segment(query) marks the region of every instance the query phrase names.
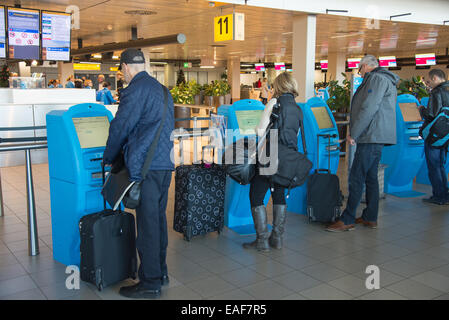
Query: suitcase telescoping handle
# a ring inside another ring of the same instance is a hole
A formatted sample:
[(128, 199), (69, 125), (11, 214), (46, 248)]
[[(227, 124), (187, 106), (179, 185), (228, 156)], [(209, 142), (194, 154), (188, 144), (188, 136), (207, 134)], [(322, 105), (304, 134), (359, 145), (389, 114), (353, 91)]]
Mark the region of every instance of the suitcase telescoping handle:
[(215, 146), (211, 145), (206, 145), (208, 146), (203, 146), (202, 149), (202, 163), (204, 164), (206, 163), (204, 159), (205, 159), (204, 156), (204, 151), (207, 149), (212, 149), (212, 158), (213, 156), (211, 163), (212, 164), (214, 163), (215, 157)]
[[(102, 175), (103, 187), (106, 181), (106, 174), (105, 165), (103, 161), (103, 159), (101, 159)], [(103, 202), (105, 212), (107, 210), (107, 206), (105, 197), (103, 195)], [(121, 213), (121, 203), (118, 207), (118, 212)]]
[[(317, 167), (315, 171), (317, 173), (321, 171), (331, 173), (331, 160), (330, 162), (331, 154), (331, 147), (330, 149), (331, 142), (330, 138), (335, 138), (338, 136), (335, 134), (318, 134), (317, 137)], [(320, 137), (328, 138), (328, 163), (328, 169), (320, 169), (320, 167), (319, 160), (320, 162), (319, 153)]]

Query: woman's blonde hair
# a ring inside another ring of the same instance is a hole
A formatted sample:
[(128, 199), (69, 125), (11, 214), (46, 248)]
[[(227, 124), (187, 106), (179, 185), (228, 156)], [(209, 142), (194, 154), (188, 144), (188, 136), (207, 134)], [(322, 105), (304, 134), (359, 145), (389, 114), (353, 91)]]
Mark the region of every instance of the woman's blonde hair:
[(283, 72), (276, 77), (273, 83), (274, 95), (274, 97), (278, 97), (285, 93), (290, 93), (294, 95), (295, 98), (299, 95), (298, 90), (298, 86), (297, 81), (293, 78), (291, 74), (287, 72)]

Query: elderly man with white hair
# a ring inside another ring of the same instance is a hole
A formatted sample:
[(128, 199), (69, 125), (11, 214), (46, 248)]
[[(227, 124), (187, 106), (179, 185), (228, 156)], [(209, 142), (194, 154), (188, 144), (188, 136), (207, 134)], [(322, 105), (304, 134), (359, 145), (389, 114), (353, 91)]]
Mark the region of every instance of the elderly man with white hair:
[[(381, 157), (383, 146), (396, 144), (396, 113), (397, 91), (396, 87), (399, 77), (393, 73), (379, 66), (377, 59), (371, 55), (367, 55), (360, 61), (359, 72), (363, 78), (363, 82), (357, 90), (351, 102), (350, 133), (346, 140), (352, 145), (357, 145), (355, 156), (349, 175), (349, 195), (346, 207), (339, 221), (327, 227), (326, 231), (338, 232), (354, 230), (356, 224), (361, 224), (366, 227), (377, 228), (379, 201), (378, 167)], [(356, 219), (356, 210), (361, 201), (364, 185), (366, 185), (366, 197), (367, 205), (361, 217)]]

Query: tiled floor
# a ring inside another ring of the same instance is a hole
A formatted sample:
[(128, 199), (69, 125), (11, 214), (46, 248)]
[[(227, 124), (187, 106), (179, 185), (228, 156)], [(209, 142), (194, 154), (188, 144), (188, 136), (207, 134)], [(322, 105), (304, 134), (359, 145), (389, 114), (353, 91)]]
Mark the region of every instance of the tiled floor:
[[(214, 233), (185, 242), (181, 235), (172, 230), (174, 187), (172, 182), (167, 213), (169, 224), (169, 245), (167, 259), (171, 283), (168, 288), (163, 288), (162, 299), (355, 299), (449, 299), (449, 206), (424, 205), (420, 198), (397, 198), (390, 196), (380, 202), (379, 228), (375, 230), (357, 227), (355, 231), (338, 234), (324, 232), (322, 225), (308, 224), (304, 216), (288, 214), (284, 246), (282, 250), (260, 253), (244, 250), (240, 244), (253, 238), (243, 237), (225, 228), (221, 236)], [(27, 247), (27, 211), (24, 167), (1, 168), (5, 215), (0, 218), (0, 299), (123, 299), (117, 294), (119, 287), (132, 281), (123, 282), (99, 292), (91, 284), (81, 283), (80, 290), (68, 290), (65, 286), (66, 276), (65, 267), (52, 259), (49, 182), (47, 165), (33, 165), (40, 246), (40, 256), (29, 258)], [(377, 265), (380, 270), (380, 290), (369, 290), (364, 286), (367, 276), (365, 272), (367, 265)], [(345, 165), (342, 161), (340, 176), (345, 191)], [(420, 191), (429, 192), (430, 188), (426, 186), (416, 186)]]

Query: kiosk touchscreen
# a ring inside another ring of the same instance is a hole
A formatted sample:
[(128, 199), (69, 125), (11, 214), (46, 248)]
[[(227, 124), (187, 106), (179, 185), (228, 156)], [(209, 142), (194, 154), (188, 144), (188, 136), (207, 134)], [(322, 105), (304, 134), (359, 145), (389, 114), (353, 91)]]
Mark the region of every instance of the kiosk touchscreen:
[[(218, 108), (218, 114), (227, 117), (227, 125), (226, 146), (242, 138), (256, 135), (255, 129), (260, 120), (265, 107), (260, 101), (248, 99), (236, 101), (233, 105), (226, 105)], [(229, 228), (238, 233), (243, 235), (255, 233), (249, 198), (249, 193), (250, 185), (241, 185), (228, 177), (226, 183), (225, 206), (225, 225)], [(266, 201), (269, 199), (269, 194), (267, 194)]]
[(47, 125), (48, 155), (50, 182), (53, 254), (54, 259), (66, 265), (80, 265), (80, 252), (79, 219), (85, 215), (102, 211), (104, 206), (101, 194), (102, 182), (102, 172), (101, 163), (109, 132), (109, 123), (113, 118), (112, 113), (102, 105), (96, 104), (80, 104), (72, 107), (68, 110), (57, 110), (49, 112), (46, 117)]
[[(303, 118), (307, 155), (308, 159), (313, 163), (312, 172), (317, 169), (327, 169), (329, 168), (332, 174), (336, 174), (338, 168), (340, 155), (339, 144), (339, 138), (338, 129), (332, 113), (323, 99), (315, 97), (310, 99), (305, 103), (298, 104), (303, 112)], [(287, 201), (287, 209), (289, 212), (307, 215), (306, 197), (307, 193), (307, 184), (301, 186), (290, 190), (290, 195)], [(298, 149), (301, 153), (304, 150), (301, 137), (299, 133), (298, 138)], [(326, 135), (331, 135), (330, 143)], [(319, 154), (319, 165), (318, 162), (318, 156), (317, 151)], [(330, 160), (329, 157), (329, 150), (330, 152)], [(329, 159), (330, 161), (330, 168), (329, 167)]]
[(419, 135), (419, 129), (423, 123), (418, 108), (420, 104), (418, 100), (412, 95), (399, 95), (397, 99), (396, 116), (397, 144), (392, 146), (384, 146), (382, 154), (381, 163), (388, 166), (385, 170), (384, 187), (385, 193), (391, 194), (400, 197), (415, 197), (423, 194), (413, 190), (413, 181), (424, 161), (424, 141)]

